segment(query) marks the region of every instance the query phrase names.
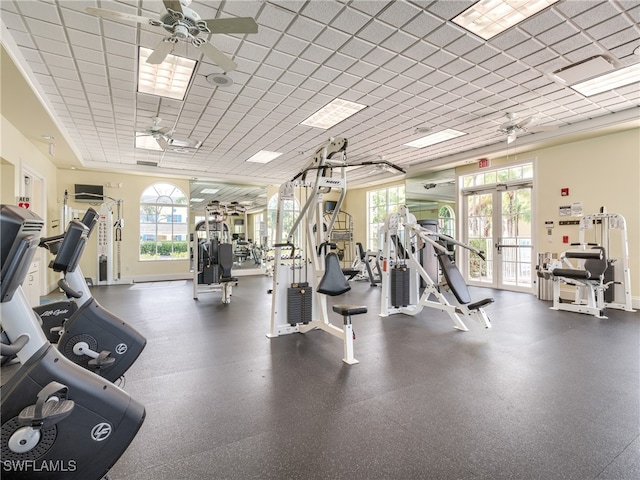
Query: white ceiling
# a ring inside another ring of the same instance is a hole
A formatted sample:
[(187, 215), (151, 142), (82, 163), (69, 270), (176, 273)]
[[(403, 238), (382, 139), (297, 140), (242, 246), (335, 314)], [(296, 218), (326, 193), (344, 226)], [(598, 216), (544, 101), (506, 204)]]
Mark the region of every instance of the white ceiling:
[[(77, 162), (84, 168), (148, 172), (254, 184), (279, 184), (293, 177), (320, 144), (333, 135), (349, 138), (348, 160), (384, 159), (407, 169), (409, 173), (443, 168), (505, 150), (505, 135), (498, 132), (507, 112), (536, 117), (536, 125), (560, 125), (557, 131), (522, 135), (515, 144), (521, 147), (615, 124), (625, 125), (639, 118), (640, 87), (636, 84), (587, 98), (554, 80), (549, 73), (596, 55), (605, 55), (617, 66), (639, 63), (640, 3), (636, 0), (564, 0), (486, 42), (449, 21), (474, 1), (261, 0), (194, 1), (190, 6), (203, 18), (254, 17), (260, 28), (256, 35), (211, 35), (212, 44), (233, 58), (239, 67), (229, 74), (235, 84), (230, 88), (215, 88), (204, 77), (222, 70), (185, 42), (177, 45), (173, 53), (198, 60), (195, 76), (184, 102), (136, 92), (138, 45), (152, 48), (164, 37), (163, 28), (102, 19), (85, 13), (88, 5), (158, 19), (166, 10), (161, 0), (123, 1), (99, 0), (1, 0), (4, 45), (32, 79), (78, 159), (53, 158), (62, 168)], [(154, 115), (162, 118), (162, 126), (175, 126), (175, 137), (201, 140), (204, 145), (195, 153), (156, 152), (134, 148), (135, 132), (151, 127)], [(368, 107), (328, 131), (299, 125), (304, 119), (336, 97), (364, 104)], [(432, 132), (452, 128), (468, 134), (421, 150), (402, 145), (425, 134), (415, 133), (416, 127), (430, 127)], [(284, 153), (267, 165), (245, 162), (260, 149)], [(370, 168), (350, 171), (350, 182), (357, 185), (372, 181)], [(139, 162), (159, 162), (159, 167), (140, 167)]]

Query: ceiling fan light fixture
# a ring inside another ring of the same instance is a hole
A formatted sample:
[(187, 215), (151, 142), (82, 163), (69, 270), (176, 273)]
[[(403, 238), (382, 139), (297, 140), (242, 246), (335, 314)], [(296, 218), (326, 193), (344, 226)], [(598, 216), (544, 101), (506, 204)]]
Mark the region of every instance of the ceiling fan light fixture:
[(135, 144), (135, 148), (145, 149), (150, 150), (158, 151), (162, 151), (162, 149), (157, 142), (154, 137), (143, 132), (136, 132)]
[(221, 88), (227, 88), (231, 87), (234, 83), (232, 78), (222, 73), (213, 73), (206, 76), (205, 78), (207, 82), (216, 87)]

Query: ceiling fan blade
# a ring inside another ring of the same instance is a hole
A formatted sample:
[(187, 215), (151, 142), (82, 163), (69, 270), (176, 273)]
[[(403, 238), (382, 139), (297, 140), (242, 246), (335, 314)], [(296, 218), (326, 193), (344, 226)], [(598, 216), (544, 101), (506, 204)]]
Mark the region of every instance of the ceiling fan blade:
[(515, 132), (511, 133), (507, 136), (507, 144), (509, 144), (516, 140), (517, 136)]
[(177, 12), (183, 13), (182, 6), (179, 0), (163, 0), (163, 2), (165, 6), (165, 8), (170, 9)]
[(173, 50), (174, 43), (167, 40), (168, 39), (163, 39), (149, 56), (146, 61), (146, 63), (157, 65), (163, 63), (168, 54)]
[(254, 19), (250, 17), (239, 17), (237, 18), (211, 19), (207, 20), (203, 20), (211, 31), (211, 33), (217, 34), (250, 33), (258, 33), (258, 26)]
[(162, 149), (163, 150), (167, 150), (169, 147), (169, 145), (166, 139), (163, 135), (154, 135), (154, 137), (157, 142)]
[(537, 132), (552, 131), (559, 129), (558, 125), (550, 125), (548, 126), (535, 126), (528, 129), (528, 131), (533, 133)]
[(125, 21), (129, 21), (146, 24), (152, 23), (152, 20), (145, 17), (104, 9), (91, 7), (87, 7), (86, 12), (90, 14), (104, 18), (115, 20)]
[(517, 124), (519, 128), (523, 128), (533, 121), (533, 117), (529, 116), (522, 120), (517, 122)]
[(209, 42), (205, 42), (198, 45), (194, 43), (192, 44), (201, 50), (208, 57), (215, 63), (222, 68), (225, 72), (229, 72), (234, 70), (237, 68), (237, 64), (231, 59), (226, 55), (210, 43)]

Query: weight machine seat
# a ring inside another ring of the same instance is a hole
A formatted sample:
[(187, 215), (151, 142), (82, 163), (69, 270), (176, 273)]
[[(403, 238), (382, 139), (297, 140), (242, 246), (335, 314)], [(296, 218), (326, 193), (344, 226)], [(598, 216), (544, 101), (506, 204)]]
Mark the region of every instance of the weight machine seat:
[(354, 277), (360, 273), (360, 270), (348, 268), (343, 268), (342, 271), (345, 276), (349, 280), (353, 279)]
[(342, 304), (332, 306), (333, 311), (343, 316), (348, 316), (360, 314), (367, 313), (367, 307), (365, 306), (348, 305)]
[(329, 252), (325, 258), (325, 271), (323, 276), (319, 283), (317, 291), (320, 293), (332, 296), (340, 295), (352, 289), (344, 275), (340, 265), (338, 255), (334, 252)]
[(460, 304), (467, 305), (468, 310), (477, 310), (483, 306), (494, 302), (494, 298), (488, 298), (472, 303), (470, 294), (468, 287), (456, 265), (448, 254), (444, 253), (438, 253), (437, 256), (445, 279), (449, 287)]

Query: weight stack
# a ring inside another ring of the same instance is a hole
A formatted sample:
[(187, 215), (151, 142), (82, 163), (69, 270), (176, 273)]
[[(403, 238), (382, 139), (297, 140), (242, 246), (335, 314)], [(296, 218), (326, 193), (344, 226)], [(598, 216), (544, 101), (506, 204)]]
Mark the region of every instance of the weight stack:
[(291, 284), (293, 285), (287, 290), (287, 320), (290, 325), (294, 326), (300, 323), (307, 324), (311, 321), (312, 313), (312, 288), (306, 283)]
[(391, 271), (391, 287), (390, 291), (391, 295), (391, 303), (394, 308), (405, 307), (409, 304), (410, 298), (410, 270), (405, 266), (395, 266)]

